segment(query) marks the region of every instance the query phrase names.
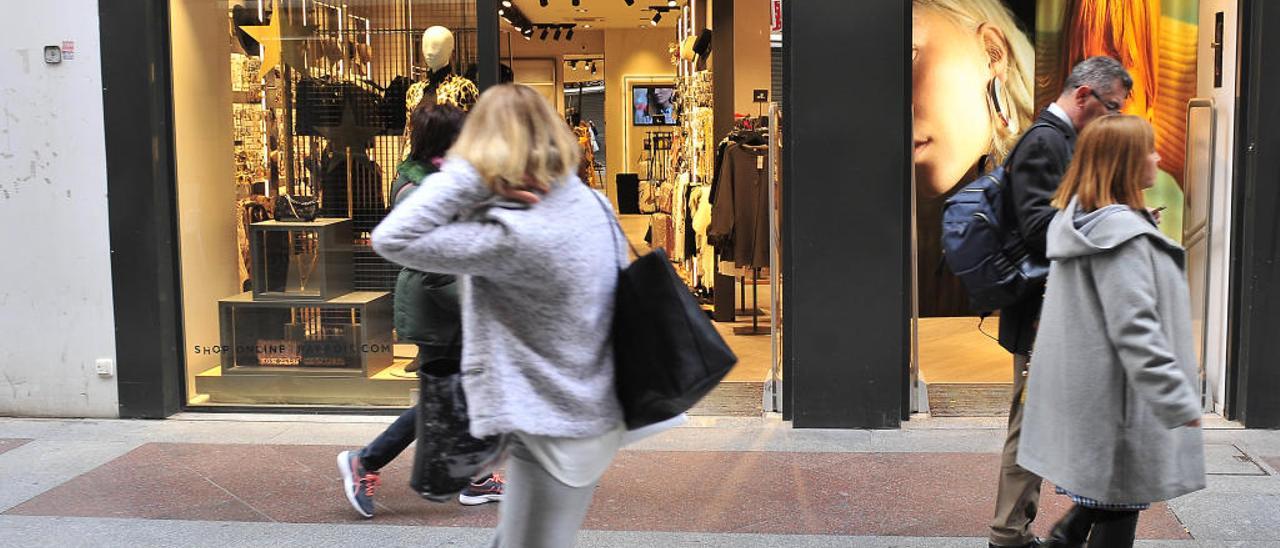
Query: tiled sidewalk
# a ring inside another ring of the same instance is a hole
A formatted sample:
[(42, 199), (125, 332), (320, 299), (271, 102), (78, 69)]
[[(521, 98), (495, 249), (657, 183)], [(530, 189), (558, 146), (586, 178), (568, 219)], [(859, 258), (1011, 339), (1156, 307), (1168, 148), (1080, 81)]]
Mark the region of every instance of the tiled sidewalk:
[[(648, 537), (660, 545), (735, 546), (980, 546), (990, 516), (1000, 434), (996, 428), (914, 429), (887, 432), (795, 430), (777, 421), (707, 419), (624, 450), (601, 483), (588, 516), (580, 546), (624, 546)], [(416, 537), (426, 530), (438, 532), (431, 537), (452, 546), (483, 545), (498, 513), (494, 505), (473, 508), (422, 501), (407, 487), (410, 459), (404, 457), (384, 470), (375, 520), (357, 518), (343, 497), (333, 455), (374, 436), (385, 422), (353, 419), (328, 423), (249, 418), (245, 420), (83, 421), (0, 420), (0, 481), (20, 494), (0, 499), (0, 545), (7, 546), (33, 530), (83, 527), (160, 532), (172, 528), (175, 541), (218, 522), (222, 531), (266, 530), (262, 545), (280, 545), (269, 538), (276, 533), (297, 541), (299, 532), (314, 531), (315, 546), (328, 545), (327, 534), (349, 535), (348, 527), (371, 528), (369, 534)], [(1280, 459), (1280, 432), (1208, 431), (1210, 489), (1144, 512), (1138, 537), (1161, 546), (1280, 546), (1280, 482), (1274, 471)], [(57, 468), (24, 478), (22, 462), (56, 462), (76, 456), (82, 473), (58, 475)], [(1068, 506), (1047, 484), (1037, 528), (1043, 533)], [(227, 545), (259, 545), (248, 538)], [(136, 538), (142, 545), (171, 545)], [(103, 541), (123, 541), (119, 535), (103, 537)], [(306, 432), (318, 445), (299, 439)]]

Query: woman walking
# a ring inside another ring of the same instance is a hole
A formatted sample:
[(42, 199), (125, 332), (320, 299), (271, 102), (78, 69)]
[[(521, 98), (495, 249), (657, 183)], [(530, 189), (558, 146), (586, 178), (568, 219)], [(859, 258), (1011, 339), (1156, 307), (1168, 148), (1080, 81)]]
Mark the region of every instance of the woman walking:
[[(416, 344), (418, 348), (418, 375), (442, 377), (458, 373), (461, 359), (461, 323), (456, 276), (404, 268), (398, 275), (394, 299), (394, 323), (399, 340)], [(391, 203), (398, 205), (414, 192), (430, 174), (437, 172), (446, 152), (456, 140), (464, 122), (465, 112), (452, 105), (440, 105), (424, 102), (414, 110), (410, 119), (410, 156), (397, 167), (398, 175), (391, 190)], [(343, 479), (344, 493), (352, 506), (362, 517), (371, 518), (375, 513), (374, 494), (380, 484), (380, 470), (408, 447), (415, 439), (419, 409), (413, 405), (367, 446), (357, 451), (342, 451), (337, 458), (339, 471)], [(500, 474), (493, 474), (470, 484), (458, 497), (464, 506), (500, 501), (502, 497), (502, 480)]]
[(596, 485), (616, 453), (623, 433), (621, 409), (614, 389), (614, 366), (610, 336), (618, 268), (626, 259), (607, 201), (572, 175), (578, 164), (577, 140), (548, 103), (532, 89), (518, 85), (500, 85), (483, 93), (439, 173), (428, 177), (422, 188), (395, 209), (373, 233), (374, 249), (388, 259), (415, 269), (461, 275), (463, 330), (462, 373), (473, 437), (508, 435), (511, 448), (506, 470), (506, 488), (494, 547), (572, 547)]
[(1047, 252), (1052, 262), (1036, 344), (1032, 356), (1019, 465), (1049, 480), (1076, 504), (1054, 528), (1048, 546), (1104, 548), (1133, 546), (1139, 512), (1154, 502), (1167, 500), (1205, 487), (1200, 395), (1183, 248), (1159, 232), (1155, 219), (1145, 208), (1141, 191), (1154, 183), (1160, 157), (1155, 151), (1152, 127), (1135, 116), (1107, 116), (1089, 125), (1080, 135), (1073, 160), (1053, 201), (1060, 211), (1049, 226)]

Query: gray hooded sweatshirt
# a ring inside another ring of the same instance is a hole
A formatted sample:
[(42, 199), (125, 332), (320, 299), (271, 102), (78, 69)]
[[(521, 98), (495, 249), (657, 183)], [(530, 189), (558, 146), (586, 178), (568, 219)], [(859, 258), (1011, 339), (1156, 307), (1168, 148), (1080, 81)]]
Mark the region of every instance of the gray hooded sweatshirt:
[(1051, 221), (1047, 236), (1047, 257), (1052, 260), (1036, 344), (1033, 350), (1017, 464), (1074, 493), (1106, 503), (1144, 503), (1167, 500), (1205, 487), (1202, 430), (1182, 425), (1202, 416), (1197, 365), (1182, 247), (1159, 232), (1149, 215), (1118, 204), (1082, 214), (1074, 200)]

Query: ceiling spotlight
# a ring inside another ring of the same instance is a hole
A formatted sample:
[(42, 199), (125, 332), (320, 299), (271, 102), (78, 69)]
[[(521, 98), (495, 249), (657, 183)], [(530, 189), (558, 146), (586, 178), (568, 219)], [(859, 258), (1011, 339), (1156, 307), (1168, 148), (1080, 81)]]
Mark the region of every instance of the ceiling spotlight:
[(654, 16), (651, 20), (651, 25), (653, 26), (657, 26), (661, 20), (662, 14), (661, 12), (655, 12)]
[(673, 8), (677, 7), (679, 5), (678, 4), (677, 0), (668, 0), (667, 5), (668, 7)]
[(590, 71), (593, 76), (597, 74), (597, 68), (595, 62), (592, 62), (590, 66)]
[(574, 35), (574, 28), (570, 27), (567, 32), (565, 36), (566, 41), (567, 40), (572, 40)]
[(546, 8), (544, 7), (548, 7), (549, 1), (550, 0), (539, 0), (540, 6)]
[(532, 27), (526, 27), (521, 30), (521, 34), (525, 37), (526, 40), (530, 40), (533, 34), (533, 30)]
[(561, 39), (562, 35), (562, 29), (558, 27), (557, 27), (554, 33), (554, 39), (558, 41), (559, 40)]
[(580, 0), (571, 0), (571, 4), (575, 7), (580, 6)]
[(629, 6), (633, 6), (635, 2), (635, 0), (625, 0), (626, 5)]
[(506, 8), (511, 8), (513, 5), (511, 0), (502, 0), (502, 5)]
[(578, 61), (577, 60), (573, 60), (569, 61), (570, 70), (576, 71), (577, 69)]
[(548, 37), (549, 33), (549, 29), (544, 27), (540, 35), (540, 39), (545, 41)]
[(591, 24), (587, 23), (589, 24), (584, 24), (584, 29), (588, 29), (592, 28)]

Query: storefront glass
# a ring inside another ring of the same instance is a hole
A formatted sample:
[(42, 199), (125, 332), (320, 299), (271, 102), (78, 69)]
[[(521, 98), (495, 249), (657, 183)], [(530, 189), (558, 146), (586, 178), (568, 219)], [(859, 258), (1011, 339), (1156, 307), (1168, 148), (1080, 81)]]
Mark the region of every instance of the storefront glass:
[(475, 97), (476, 21), (474, 1), (372, 0), (346, 3), (311, 0), (171, 0), (170, 7), (173, 66), (173, 101), (182, 278), (187, 402), (192, 405), (405, 406), (410, 400), (416, 347), (396, 341), (392, 317), (392, 292), (400, 268), (378, 257), (369, 247), (370, 232), (389, 210), (389, 192), (406, 147), (405, 129), (408, 110), (422, 99), (469, 106)]

